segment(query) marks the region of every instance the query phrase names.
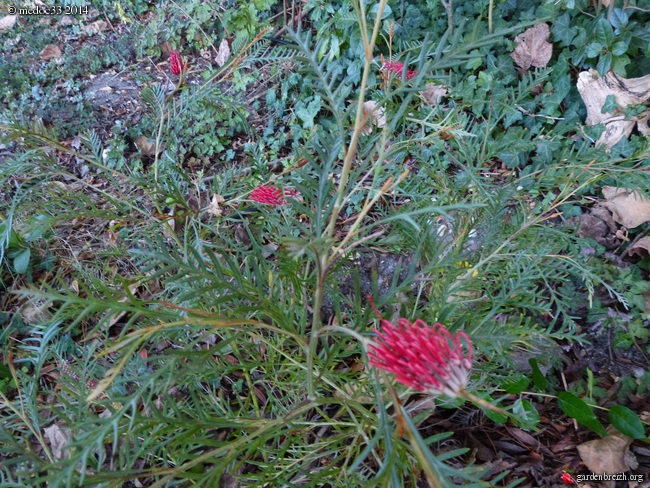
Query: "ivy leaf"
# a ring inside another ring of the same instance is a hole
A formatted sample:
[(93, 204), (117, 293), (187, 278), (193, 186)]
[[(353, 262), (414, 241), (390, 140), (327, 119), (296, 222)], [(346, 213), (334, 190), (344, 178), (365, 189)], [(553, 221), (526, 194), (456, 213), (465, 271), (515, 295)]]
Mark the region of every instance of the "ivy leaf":
[(30, 247), (22, 251), (14, 257), (13, 261), (13, 265), (15, 270), (17, 274), (23, 274), (27, 271), (29, 264), (31, 253)]
[(611, 69), (618, 75), (622, 77), (626, 77), (626, 69), (625, 67), (631, 63), (630, 58), (625, 54), (623, 55), (614, 57), (612, 63)]
[(593, 42), (586, 46), (586, 48), (585, 53), (588, 58), (592, 58), (596, 57), (600, 54), (604, 47), (601, 43), (597, 42)]
[(612, 27), (605, 17), (600, 17), (594, 26), (593, 30), (593, 34), (596, 41), (609, 47), (612, 43), (614, 34)]
[(611, 53), (607, 53), (601, 56), (597, 64), (597, 70), (601, 77), (604, 77), (610, 69), (612, 64), (613, 57)]
[(620, 28), (625, 26), (628, 22), (628, 15), (625, 10), (619, 8), (615, 8), (612, 12), (610, 18), (610, 22), (612, 26), (616, 29), (620, 29)]
[(554, 39), (563, 47), (569, 46), (579, 30), (571, 25), (571, 17), (566, 13), (557, 18), (553, 24), (551, 31)]
[(560, 408), (565, 414), (574, 419), (584, 426), (603, 437), (608, 435), (605, 429), (598, 419), (597, 419), (590, 406), (580, 398), (569, 392), (562, 392), (558, 394), (558, 403)]
[(314, 126), (314, 119), (320, 110), (321, 108), (321, 98), (317, 96), (313, 96), (315, 97), (307, 104), (300, 107), (296, 108), (295, 112), (298, 117), (302, 120), (304, 128), (309, 129)]
[(628, 45), (624, 42), (620, 41), (613, 44), (611, 51), (614, 56), (619, 56), (626, 53), (628, 48)]
[(619, 106), (617, 102), (616, 101), (616, 96), (612, 94), (606, 96), (605, 102), (601, 109), (601, 113), (603, 114), (608, 113), (614, 113), (614, 112)]
[(621, 405), (615, 405), (609, 409), (609, 421), (619, 432), (633, 439), (642, 439), (646, 437), (645, 433), (645, 429), (638, 415), (628, 408)]

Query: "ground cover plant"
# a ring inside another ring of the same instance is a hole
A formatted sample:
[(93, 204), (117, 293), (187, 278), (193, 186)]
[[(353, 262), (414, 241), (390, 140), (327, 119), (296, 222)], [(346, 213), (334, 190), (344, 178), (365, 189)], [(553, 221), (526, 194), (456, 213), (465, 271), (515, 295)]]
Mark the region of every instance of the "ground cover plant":
[(641, 2), (425, 1), (361, 1), (139, 2), (70, 2), (71, 15), (32, 16), (0, 6), (0, 183), (0, 267), (2, 291), (0, 350), (0, 476), (3, 486), (545, 486), (580, 483), (586, 475), (623, 473), (639, 487), (649, 476), (648, 220), (648, 103), (650, 63), (649, 7)]

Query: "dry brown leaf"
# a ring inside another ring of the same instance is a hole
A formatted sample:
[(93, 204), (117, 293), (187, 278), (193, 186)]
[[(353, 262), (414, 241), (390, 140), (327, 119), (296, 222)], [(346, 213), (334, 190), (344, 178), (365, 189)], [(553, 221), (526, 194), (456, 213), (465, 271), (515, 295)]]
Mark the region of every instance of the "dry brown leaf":
[(155, 154), (156, 147), (155, 142), (151, 142), (146, 136), (141, 135), (133, 141), (144, 156), (148, 156), (153, 157)]
[[(627, 79), (619, 76), (612, 72), (607, 73), (605, 77), (600, 77), (597, 71), (590, 69), (579, 74), (577, 88), (587, 108), (586, 124), (591, 126), (604, 123), (606, 128), (596, 143), (597, 146), (603, 144), (609, 149), (619, 142), (623, 137), (629, 137), (636, 125), (642, 134), (647, 135), (650, 131), (648, 125), (649, 109), (626, 121), (622, 110), (631, 105), (639, 105), (645, 103), (650, 97), (650, 74), (640, 78)], [(613, 95), (619, 107), (614, 113), (602, 113), (602, 107), (606, 104), (607, 97)]]
[(224, 65), (230, 56), (231, 52), (229, 45), (225, 37), (221, 42), (219, 47), (218, 52), (215, 58), (215, 62), (220, 68)]
[(371, 100), (371, 101), (364, 102), (363, 106), (365, 125), (361, 133), (365, 135), (371, 134), (374, 125), (382, 129), (386, 124), (385, 108), (379, 106), (377, 102)]
[(61, 58), (62, 54), (61, 50), (58, 46), (53, 44), (50, 44), (45, 46), (43, 50), (40, 52), (40, 56), (41, 60), (46, 61), (53, 59), (57, 59)]
[(218, 216), (222, 215), (223, 211), (224, 210), (220, 208), (219, 204), (224, 202), (226, 200), (220, 195), (214, 194), (208, 207), (207, 212), (213, 215)]
[(432, 83), (428, 83), (422, 93), (422, 95), (425, 100), (430, 106), (434, 107), (438, 105), (443, 97), (448, 93), (447, 89), (439, 85)]
[(88, 35), (97, 34), (107, 29), (108, 25), (106, 21), (102, 20), (97, 20), (88, 25), (84, 27), (84, 30)]
[(13, 28), (17, 21), (17, 15), (8, 15), (0, 19), (0, 33), (2, 33), (6, 32), (12, 28)]
[(644, 257), (650, 255), (650, 237), (647, 236), (640, 239), (633, 244), (628, 248), (628, 255), (636, 255), (640, 257)]
[(68, 448), (67, 448), (69, 441), (67, 437), (60, 427), (56, 423), (51, 426), (43, 429), (45, 437), (49, 442), (52, 455), (57, 461), (68, 457)]
[(629, 449), (632, 439), (617, 432), (604, 438), (586, 442), (577, 446), (578, 451), (581, 458), (589, 470), (596, 474), (612, 474), (625, 472), (634, 467), (635, 462), (630, 456)]
[(538, 67), (543, 67), (547, 65), (552, 55), (552, 45), (548, 40), (550, 29), (546, 23), (540, 23), (528, 29), (524, 32), (518, 35), (515, 39), (517, 45), (514, 51), (511, 55), (516, 64), (523, 70), (528, 70), (531, 66)]
[(69, 26), (71, 25), (75, 25), (79, 23), (79, 21), (73, 17), (71, 16), (65, 15), (64, 14), (59, 21), (59, 25), (63, 27)]
[(650, 221), (650, 200), (644, 197), (637, 192), (628, 189), (606, 186), (602, 188), (603, 195), (607, 201), (600, 204), (611, 211), (614, 221), (630, 229)]

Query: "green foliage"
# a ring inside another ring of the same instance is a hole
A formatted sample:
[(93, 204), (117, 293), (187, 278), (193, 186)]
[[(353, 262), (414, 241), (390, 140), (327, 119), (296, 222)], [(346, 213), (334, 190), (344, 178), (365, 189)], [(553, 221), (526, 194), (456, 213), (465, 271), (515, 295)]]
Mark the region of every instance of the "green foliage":
[(607, 432), (595, 415), (590, 406), (585, 403), (582, 399), (569, 392), (562, 392), (558, 394), (558, 402), (559, 406), (566, 415), (577, 420), (582, 425), (603, 437), (607, 437)]
[[(135, 128), (117, 122), (108, 140), (91, 131), (73, 148), (41, 123), (0, 116), (0, 137), (15, 150), (0, 171), (0, 184), (11, 186), (16, 175), (26, 175), (0, 225), (3, 285), (23, 304), (36, 304), (40, 313), (14, 320), (2, 340), (3, 359), (11, 357), (16, 371), (0, 369), (1, 455), (11, 460), (0, 471), (4, 479), (55, 486), (116, 486), (136, 477), (147, 486), (214, 486), (233, 478), (249, 486), (401, 486), (422, 484), (424, 475), (435, 486), (488, 486), (497, 484), (468, 463), (467, 451), (440, 447), (451, 432), (423, 437), (424, 415), (410, 418), (408, 390), (380, 377), (365, 361), (373, 314), (365, 297), (371, 291), (380, 310), (468, 332), (478, 356), (467, 390), (503, 410), (483, 410), (491, 420), (535, 431), (541, 419), (533, 401), (535, 393), (559, 390), (550, 349), (554, 341), (584, 341), (576, 322), (577, 304), (594, 304), (587, 322), (601, 320), (609, 310), (598, 301), (596, 290), (610, 295), (614, 307), (644, 312), (647, 286), (640, 266), (618, 267), (604, 263), (604, 249), (582, 255), (586, 243), (555, 222), (560, 214), (578, 216), (601, 183), (649, 189), (643, 158), (648, 145), (638, 137), (606, 154), (588, 140), (598, 129), (580, 130), (585, 111), (575, 89), (575, 73), (586, 68), (627, 70), (626, 59), (650, 56), (643, 44), (646, 13), (631, 8), (585, 15), (586, 1), (546, 3), (513, 0), (495, 6), (493, 33), (487, 23), (488, 1), (458, 3), (449, 20), (439, 1), (406, 1), (383, 10), (372, 60), (365, 58), (378, 9), (358, 2), (307, 1), (303, 30), (287, 31), (287, 44), (277, 46), (257, 36), (275, 14), (282, 18), (280, 2), (265, 0), (211, 4), (194, 0), (157, 6), (137, 0), (107, 6), (107, 15), (117, 23), (132, 20), (132, 35), (102, 46), (90, 44), (34, 75), (13, 51), (0, 59), (20, 75), (2, 83), (0, 95), (14, 106), (31, 106), (63, 71), (74, 77), (112, 67), (123, 69), (133, 52), (158, 56), (163, 41), (185, 53), (206, 51), (228, 36), (234, 53), (231, 66), (206, 70), (202, 84), (186, 79), (175, 88), (141, 73), (143, 118)], [(557, 50), (549, 67), (518, 74), (511, 58), (514, 36), (541, 20), (549, 21)], [(558, 396), (559, 409), (602, 436), (607, 433), (590, 405), (579, 394), (598, 395), (593, 378)], [(262, 182), (297, 189), (301, 196), (277, 207), (249, 202), (249, 190)], [(609, 409), (609, 423), (635, 438), (644, 438), (646, 429), (634, 413), (619, 404)], [(389, 274), (380, 265), (366, 278), (356, 259), (377, 251), (404, 260)], [(68, 453), (57, 458), (41, 432), (54, 425), (69, 434)], [(648, 339), (641, 319), (631, 321), (619, 340), (627, 345)], [(133, 158), (126, 139), (145, 134), (155, 149)], [(417, 72), (414, 78), (382, 71), (381, 54)], [(426, 103), (422, 91), (432, 82), (445, 86), (449, 93), (437, 104)], [(382, 128), (371, 123), (360, 102), (374, 101), (387, 117)], [(517, 349), (532, 353), (530, 374), (523, 378), (512, 357)], [(74, 82), (65, 85), (80, 113), (86, 108)], [(60, 161), (82, 162), (91, 174), (87, 179)], [(448, 409), (461, 407), (462, 400), (440, 397), (435, 402)], [(624, 380), (619, 395), (646, 388)], [(57, 267), (39, 250), (57, 249)], [(26, 287), (15, 277), (21, 273), (38, 286)], [(42, 371), (47, 364), (59, 374), (55, 381)], [(615, 111), (615, 100), (608, 99), (602, 111)], [(82, 245), (76, 231), (86, 223)], [(189, 167), (197, 159), (209, 169)]]

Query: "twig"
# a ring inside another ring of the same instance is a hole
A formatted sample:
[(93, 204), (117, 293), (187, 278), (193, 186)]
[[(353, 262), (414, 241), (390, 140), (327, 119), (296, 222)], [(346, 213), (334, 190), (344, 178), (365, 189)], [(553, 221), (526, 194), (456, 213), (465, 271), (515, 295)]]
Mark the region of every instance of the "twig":
[[(448, 28), (449, 34), (453, 34), (453, 0), (441, 0), (441, 5), (446, 9)], [(491, 28), (490, 31), (491, 33)]]
[(536, 118), (543, 118), (551, 120), (560, 121), (565, 119), (561, 117), (554, 117), (541, 114), (534, 114), (530, 112), (522, 107), (518, 105), (517, 104), (517, 109), (523, 113), (531, 117)]

